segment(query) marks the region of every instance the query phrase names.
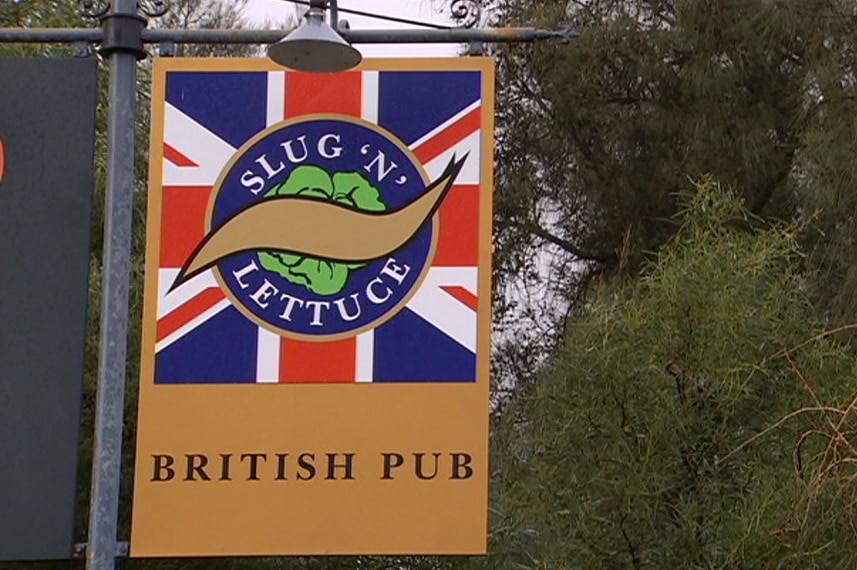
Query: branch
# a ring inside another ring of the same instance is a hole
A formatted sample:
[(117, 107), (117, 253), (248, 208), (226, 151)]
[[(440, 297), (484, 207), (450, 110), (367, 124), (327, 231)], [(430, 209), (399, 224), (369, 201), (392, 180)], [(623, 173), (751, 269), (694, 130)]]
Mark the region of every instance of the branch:
[(556, 236), (537, 224), (528, 223), (524, 226), (529, 232), (536, 236), (557, 246), (581, 260), (586, 260), (604, 263), (616, 259), (615, 255), (602, 255), (584, 251), (572, 243)]
[(841, 414), (845, 414), (845, 411), (832, 407), (823, 407), (808, 407), (797, 410), (788, 414), (770, 426), (746, 440), (724, 456), (715, 460), (715, 465), (718, 466), (724, 463), (741, 450), (760, 438), (781, 426), (789, 420), (804, 413), (817, 412), (829, 412)]
[(846, 330), (857, 329), (857, 323), (850, 323), (831, 330), (825, 331), (791, 348), (783, 350), (773, 355), (774, 358), (787, 356), (795, 352), (816, 341)]
[(602, 102), (610, 104), (631, 105), (635, 104), (652, 102), (651, 98), (638, 97), (630, 96), (613, 96), (611, 97), (605, 97), (601, 98)]

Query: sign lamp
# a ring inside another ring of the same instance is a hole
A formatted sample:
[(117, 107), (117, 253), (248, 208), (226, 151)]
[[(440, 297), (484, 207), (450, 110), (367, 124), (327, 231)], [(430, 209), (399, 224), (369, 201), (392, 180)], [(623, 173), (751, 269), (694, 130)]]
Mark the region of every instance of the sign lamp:
[(323, 73), (329, 73), (347, 70), (359, 64), (362, 59), (360, 52), (341, 37), (324, 19), (325, 0), (312, 0), (310, 8), (306, 13), (304, 21), (299, 28), (268, 48), (268, 57), (280, 65), (300, 71)]

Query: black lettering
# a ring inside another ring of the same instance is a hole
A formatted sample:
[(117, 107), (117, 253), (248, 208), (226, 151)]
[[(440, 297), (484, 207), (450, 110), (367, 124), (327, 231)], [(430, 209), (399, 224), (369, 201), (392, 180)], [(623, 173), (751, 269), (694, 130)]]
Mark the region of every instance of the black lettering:
[(315, 455), (310, 453), (303, 453), (298, 458), (298, 466), (305, 471), (303, 472), (297, 472), (297, 480), (310, 480), (314, 478), (317, 472), (314, 465)]
[(221, 474), (219, 480), (224, 481), (231, 481), (230, 470), (230, 463), (232, 454), (221, 454)]
[[(450, 479), (469, 479), (473, 474), (473, 470), (471, 466), (472, 460), (472, 455), (465, 453), (452, 453), (452, 474)], [(465, 473), (462, 475), (462, 471)]]
[(351, 453), (341, 454), (345, 457), (345, 462), (341, 464), (336, 464), (337, 453), (332, 454), (328, 453), (327, 455), (328, 461), (328, 470), (326, 478), (328, 480), (336, 480), (336, 470), (341, 467), (345, 472), (343, 479), (348, 480), (353, 480), (353, 459), (355, 454)]
[(208, 459), (205, 455), (199, 454), (186, 454), (186, 474), (185, 481), (195, 481), (198, 475), (200, 480), (210, 481), (210, 478), (204, 469), (208, 463)]
[(441, 453), (433, 453), (434, 459), (434, 469), (432, 475), (427, 475), (423, 474), (423, 470), (422, 463), (426, 453), (414, 453), (415, 461), (415, 473), (419, 479), (426, 480), (434, 479), (437, 475), (438, 469), (438, 463)]
[(241, 455), (241, 461), (243, 462), (246, 458), (250, 458), (250, 466), (248, 475), (247, 480), (259, 480), (258, 473), (258, 463), (261, 458), (264, 463), (267, 458), (267, 454), (261, 453), (246, 453)]
[(171, 481), (175, 476), (175, 471), (172, 466), (174, 465), (174, 458), (169, 455), (152, 455), (153, 461), (153, 476), (151, 481), (156, 482)]
[(382, 480), (389, 480), (393, 479), (393, 474), (392, 476), (393, 469), (400, 467), (404, 464), (404, 456), (398, 453), (382, 453), (384, 466), (383, 471)]
[(289, 455), (286, 453), (280, 453), (276, 454), (278, 461), (277, 473), (276, 480), (287, 480), (286, 469), (286, 459)]

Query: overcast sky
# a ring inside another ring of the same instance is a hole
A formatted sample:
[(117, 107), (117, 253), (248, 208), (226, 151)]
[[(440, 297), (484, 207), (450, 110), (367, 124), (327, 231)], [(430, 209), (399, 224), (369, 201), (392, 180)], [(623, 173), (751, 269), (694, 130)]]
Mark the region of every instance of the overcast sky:
[[(339, 8), (351, 8), (366, 12), (408, 18), (414, 20), (450, 25), (449, 14), (449, 2), (425, 0), (339, 0)], [(459, 54), (460, 46), (455, 44), (410, 45), (360, 44), (357, 46), (365, 57), (453, 56)], [(284, 0), (249, 0), (246, 13), (249, 19), (258, 24), (264, 23), (266, 19), (274, 23), (281, 22), (289, 15), (293, 13), (295, 5)], [(341, 13), (339, 19), (347, 19), (353, 29), (368, 29), (414, 27), (404, 24), (399, 24), (376, 19)], [(306, 9), (301, 7), (301, 14)]]

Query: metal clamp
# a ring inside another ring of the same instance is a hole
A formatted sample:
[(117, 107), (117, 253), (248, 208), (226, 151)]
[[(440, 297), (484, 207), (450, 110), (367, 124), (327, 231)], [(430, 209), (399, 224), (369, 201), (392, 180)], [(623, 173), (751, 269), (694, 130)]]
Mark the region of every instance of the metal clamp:
[(100, 49), (101, 53), (108, 55), (116, 51), (121, 51), (135, 54), (138, 60), (146, 58), (147, 53), (143, 46), (142, 32), (147, 24), (147, 19), (137, 14), (128, 14), (120, 12), (112, 12), (101, 17), (104, 33), (103, 43)]
[[(130, 553), (130, 546), (128, 541), (120, 541), (116, 543), (115, 557), (127, 557)], [(82, 558), (86, 557), (87, 545), (89, 543), (83, 542), (73, 544), (72, 558)]]

